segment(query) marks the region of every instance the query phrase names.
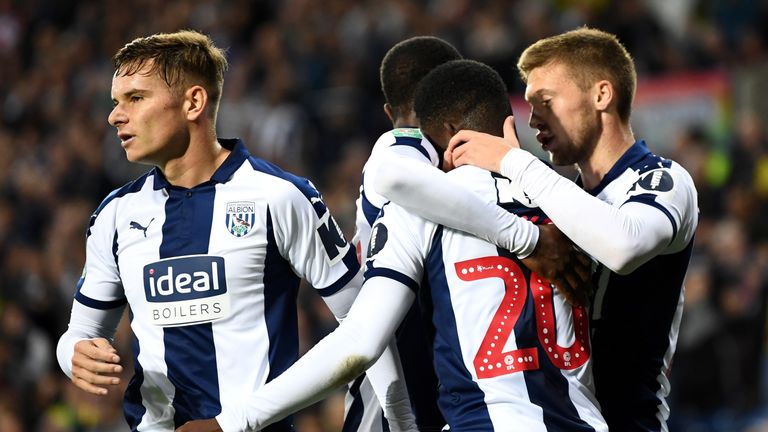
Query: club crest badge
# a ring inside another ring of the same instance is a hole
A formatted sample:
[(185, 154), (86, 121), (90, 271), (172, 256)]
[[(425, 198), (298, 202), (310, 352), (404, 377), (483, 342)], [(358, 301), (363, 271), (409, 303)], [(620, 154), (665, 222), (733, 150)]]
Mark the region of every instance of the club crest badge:
[(255, 221), (255, 202), (239, 201), (237, 202), (228, 202), (226, 205), (226, 215), (225, 222), (229, 232), (236, 237), (242, 237), (248, 234), (251, 230)]

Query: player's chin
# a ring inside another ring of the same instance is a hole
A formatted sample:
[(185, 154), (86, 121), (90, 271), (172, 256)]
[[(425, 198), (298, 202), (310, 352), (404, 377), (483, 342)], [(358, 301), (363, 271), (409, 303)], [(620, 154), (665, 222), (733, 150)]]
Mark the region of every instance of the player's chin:
[(550, 160), (553, 165), (558, 166), (570, 166), (576, 163), (577, 161), (573, 155), (555, 148), (552, 148), (548, 150), (550, 156)]
[(128, 149), (125, 149), (126, 159), (130, 162), (137, 163), (141, 160), (135, 152)]
[(150, 165), (156, 165), (153, 159), (143, 152), (140, 152), (134, 149), (125, 149), (126, 159), (130, 162), (139, 164)]

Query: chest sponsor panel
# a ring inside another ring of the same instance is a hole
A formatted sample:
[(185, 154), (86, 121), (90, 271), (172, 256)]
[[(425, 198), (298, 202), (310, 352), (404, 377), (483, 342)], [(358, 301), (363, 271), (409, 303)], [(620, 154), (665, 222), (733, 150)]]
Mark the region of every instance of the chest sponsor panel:
[(159, 326), (180, 326), (214, 321), (229, 316), (230, 300), (227, 284), (224, 257), (200, 255), (166, 259), (148, 264), (143, 269), (144, 288), (150, 322)]

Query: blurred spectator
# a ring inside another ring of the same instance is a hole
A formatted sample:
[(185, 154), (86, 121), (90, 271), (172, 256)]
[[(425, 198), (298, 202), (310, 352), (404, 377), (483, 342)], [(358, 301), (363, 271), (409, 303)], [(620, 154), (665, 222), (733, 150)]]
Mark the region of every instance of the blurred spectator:
[[(468, 57), (487, 62), (497, 69), (518, 99), (523, 89), (514, 65), (522, 49), (539, 38), (586, 24), (615, 32), (635, 57), (641, 79), (650, 80), (670, 74), (716, 71), (730, 77), (724, 135), (712, 135), (708, 124), (679, 125), (670, 154), (690, 171), (698, 188), (701, 216), (693, 262), (687, 278), (686, 303), (674, 366), (670, 431), (768, 431), (768, 362), (766, 354), (766, 308), (768, 304), (768, 142), (765, 126), (768, 122), (768, 3), (751, 0), (627, 0), (498, 0), (352, 1), (266, 0), (30, 1), (0, 0), (0, 431), (123, 431), (120, 393), (100, 402), (75, 389), (51, 362), (52, 350), (68, 319), (68, 307), (84, 262), (84, 235), (89, 216), (106, 194), (149, 169), (127, 163), (114, 130), (109, 126), (111, 57), (125, 40), (155, 32), (194, 28), (210, 33), (218, 45), (227, 47), (230, 62), (219, 119), (219, 136), (242, 136), (253, 152), (315, 181), (349, 238), (353, 231), (354, 205), (362, 167), (375, 138), (388, 127), (378, 83), (378, 67), (383, 53), (399, 40), (417, 34), (433, 34), (450, 40)], [(300, 328), (302, 353), (336, 325), (314, 296), (301, 294)], [(307, 410), (295, 419), (303, 431), (338, 431), (343, 402), (340, 395)], [(124, 318), (116, 340), (128, 377), (131, 371), (131, 334)]]

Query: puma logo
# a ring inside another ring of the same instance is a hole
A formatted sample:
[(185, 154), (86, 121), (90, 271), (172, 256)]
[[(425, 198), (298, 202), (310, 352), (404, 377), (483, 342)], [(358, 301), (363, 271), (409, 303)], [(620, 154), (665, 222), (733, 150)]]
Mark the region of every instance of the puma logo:
[(137, 222), (133, 221), (130, 222), (130, 229), (135, 229), (140, 230), (143, 232), (145, 239), (147, 236), (147, 230), (151, 224), (154, 220), (154, 218), (152, 218), (145, 228), (144, 226), (143, 226)]

